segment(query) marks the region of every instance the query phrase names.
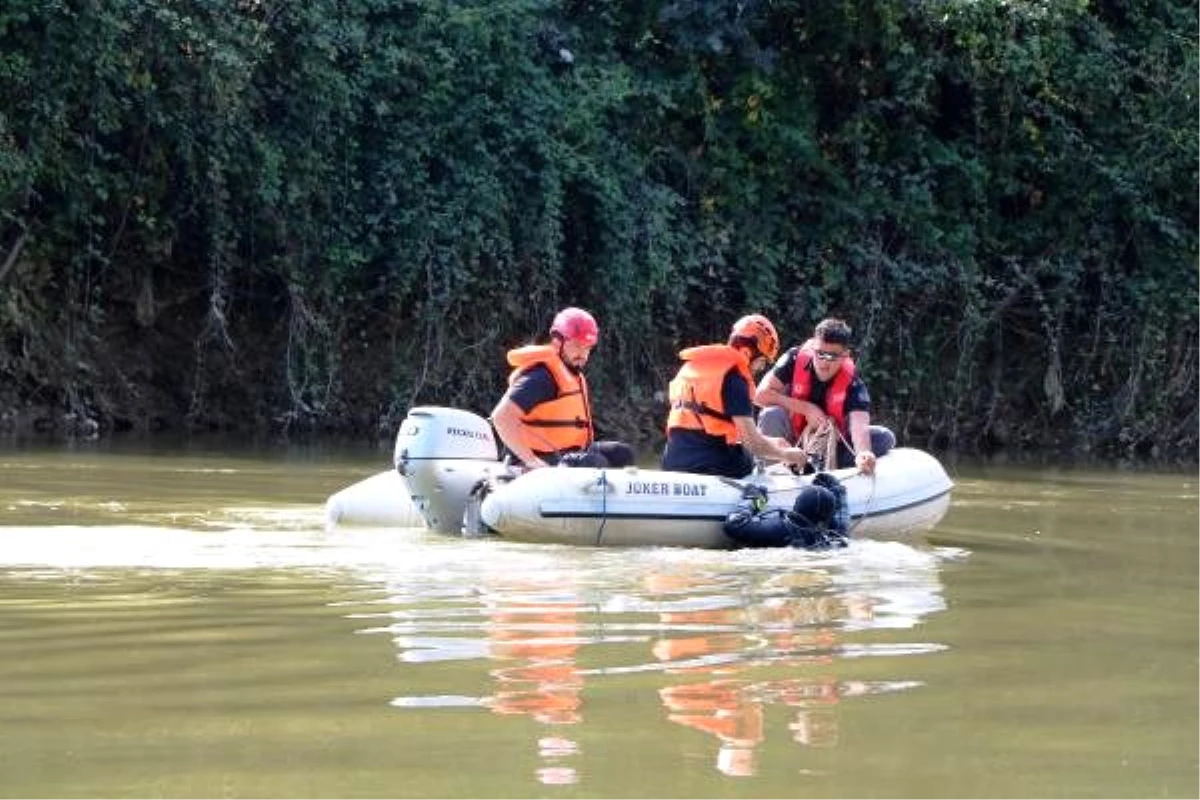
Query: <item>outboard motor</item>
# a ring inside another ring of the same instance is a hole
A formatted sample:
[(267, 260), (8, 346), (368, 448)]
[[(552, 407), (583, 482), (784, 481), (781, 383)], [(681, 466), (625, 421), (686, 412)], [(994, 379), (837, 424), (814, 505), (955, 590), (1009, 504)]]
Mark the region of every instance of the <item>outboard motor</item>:
[(416, 507), (428, 527), (439, 532), (457, 534), (461, 532), (468, 502), (480, 483), (493, 476), (507, 473), (507, 468), (501, 461), (494, 433), (488, 421), (473, 412), (447, 407), (423, 406), (410, 409), (398, 432), (394, 450), (394, 464)]

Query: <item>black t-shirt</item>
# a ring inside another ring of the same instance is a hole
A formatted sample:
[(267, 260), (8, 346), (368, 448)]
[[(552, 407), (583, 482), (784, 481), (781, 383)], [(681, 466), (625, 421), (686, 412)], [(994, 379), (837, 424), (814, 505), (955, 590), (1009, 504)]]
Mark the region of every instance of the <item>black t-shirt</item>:
[[(553, 400), (558, 396), (557, 385), (548, 367), (543, 364), (536, 364), (526, 369), (515, 379), (508, 392), (509, 399), (527, 414), (539, 404)], [(541, 448), (534, 448), (547, 464), (555, 464), (558, 460), (559, 454), (541, 452)], [(504, 450), (515, 457), (511, 450), (505, 445)]]
[[(700, 430), (673, 428), (668, 431), (668, 438), (662, 461), (662, 469), (701, 474), (722, 475), (734, 478), (746, 477), (753, 469), (753, 458), (741, 444), (728, 444), (723, 436), (712, 436)], [(753, 406), (751, 395), (751, 387), (735, 368), (725, 374), (722, 385), (722, 400), (726, 413), (733, 417), (753, 417)]]
[(527, 414), (539, 404), (555, 399), (558, 393), (557, 385), (548, 367), (543, 364), (537, 364), (523, 371), (515, 380), (508, 392), (509, 399), (519, 407)]
[[(870, 412), (871, 402), (867, 386), (856, 373), (848, 388), (844, 410), (846, 415), (853, 411), (863, 411)], [(783, 386), (783, 393), (790, 395), (797, 363), (798, 348), (790, 348), (772, 369), (772, 373)], [(828, 383), (821, 382), (817, 376), (811, 361), (806, 368), (810, 375), (811, 396), (805, 399), (828, 413), (825, 401), (827, 392), (832, 380)]]

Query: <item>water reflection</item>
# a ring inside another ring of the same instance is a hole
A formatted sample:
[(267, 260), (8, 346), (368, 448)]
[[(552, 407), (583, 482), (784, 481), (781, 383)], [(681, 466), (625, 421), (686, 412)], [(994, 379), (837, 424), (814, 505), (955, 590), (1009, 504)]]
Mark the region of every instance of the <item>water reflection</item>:
[[(489, 674), (495, 682), (496, 690), (483, 703), (496, 714), (524, 714), (547, 726), (574, 725), (582, 721), (584, 677), (575, 660), (581, 643), (581, 614), (586, 611), (579, 601), (568, 596), (561, 599), (551, 596), (539, 599), (537, 594), (550, 588), (527, 583), (507, 588), (501, 598), (511, 597), (487, 609), (489, 656), (500, 663), (518, 662), (491, 670)], [(579, 743), (563, 735), (541, 737), (538, 741), (538, 752), (545, 764), (538, 769), (538, 780), (545, 784), (570, 784), (578, 782), (575, 768), (561, 762), (580, 752)]]
[[(578, 730), (586, 724), (588, 694), (600, 683), (638, 676), (669, 722), (713, 738), (712, 765), (725, 776), (754, 776), (760, 751), (769, 736), (785, 736), (798, 748), (831, 748), (839, 745), (838, 706), (846, 700), (917, 688), (920, 682), (903, 679), (868, 681), (841, 676), (850, 658), (934, 653), (944, 646), (928, 642), (871, 642), (873, 629), (907, 629), (945, 608), (938, 565), (955, 552), (923, 551), (900, 543), (858, 542), (838, 555), (735, 553), (592, 554), (587, 568), (514, 577), (485, 574), (452, 614), (441, 604), (423, 613), (430, 600), (410, 584), (393, 597), (392, 624), (366, 629), (366, 633), (392, 633), (401, 662), (487, 661), (485, 695), (400, 695), (391, 702), (396, 708), (477, 707), (498, 715), (525, 716), (541, 728), (532, 744), (540, 759), (535, 778), (543, 784), (579, 783), (577, 764), (583, 750)], [(786, 708), (786, 721), (774, 734), (767, 717)]]
[[(747, 776), (755, 774), (757, 747), (767, 739), (764, 720), (767, 687), (737, 676), (750, 661), (749, 654), (755, 652), (755, 660), (769, 659), (795, 666), (803, 662), (830, 665), (836, 641), (826, 623), (836, 617), (836, 596), (822, 592), (819, 578), (823, 572), (791, 572), (792, 582), (806, 593), (767, 599), (755, 604), (713, 608), (660, 610), (659, 617), (667, 630), (685, 632), (655, 640), (651, 653), (673, 674), (721, 674), (720, 678), (665, 686), (658, 691), (669, 721), (710, 734), (719, 741), (715, 768), (729, 776)], [(704, 582), (678, 575), (650, 576), (649, 589), (669, 594), (705, 592)], [(705, 628), (733, 631), (691, 635), (686, 632)], [(784, 681), (803, 691), (804, 679)]]

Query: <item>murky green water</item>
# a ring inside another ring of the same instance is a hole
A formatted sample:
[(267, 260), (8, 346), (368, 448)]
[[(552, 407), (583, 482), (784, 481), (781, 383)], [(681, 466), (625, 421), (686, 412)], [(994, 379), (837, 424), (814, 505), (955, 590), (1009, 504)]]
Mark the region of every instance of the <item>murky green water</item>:
[(952, 510), (934, 531), (914, 541), (859, 541), (832, 555), (788, 551), (588, 550), (450, 538), (415, 530), (322, 529), (325, 496), (386, 466), (386, 457), (139, 455), (78, 452), (0, 453), (0, 796), (14, 797), (1196, 797), (1200, 789), (1198, 726), (1198, 503), (1196, 475), (958, 469)]

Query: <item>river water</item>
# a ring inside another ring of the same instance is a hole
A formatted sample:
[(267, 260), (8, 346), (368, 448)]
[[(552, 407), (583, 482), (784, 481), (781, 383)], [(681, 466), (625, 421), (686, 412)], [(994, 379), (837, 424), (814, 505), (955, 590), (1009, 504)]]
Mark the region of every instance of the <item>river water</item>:
[(1198, 724), (1198, 501), (1196, 473), (955, 467), (952, 507), (937, 528), (913, 540), (856, 540), (846, 549), (824, 555), (799, 551), (599, 550), (459, 539), (417, 530), (323, 529), (326, 496), (387, 466), (387, 453), (274, 452), (250, 455), (210, 452), (132, 453), (101, 448), (0, 452), (0, 797), (1196, 797), (1200, 791)]

